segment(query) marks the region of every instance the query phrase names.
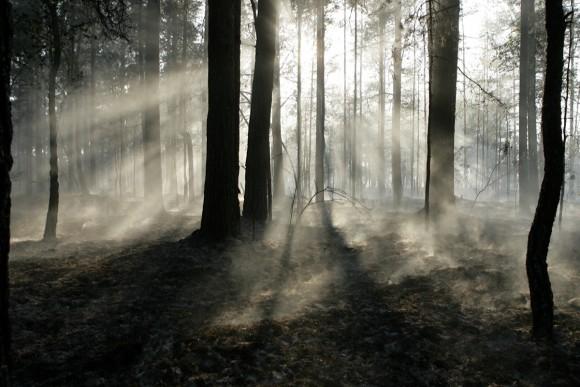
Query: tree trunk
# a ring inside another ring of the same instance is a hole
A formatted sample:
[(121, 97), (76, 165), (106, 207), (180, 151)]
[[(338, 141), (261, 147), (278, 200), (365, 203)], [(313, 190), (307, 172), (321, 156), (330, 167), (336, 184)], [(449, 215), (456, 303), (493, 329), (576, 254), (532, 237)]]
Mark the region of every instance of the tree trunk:
[(238, 196), (239, 154), (239, 109), (240, 87), (240, 32), (241, 2), (237, 0), (212, 0), (209, 7), (208, 82), (207, 152), (204, 200), (200, 232), (203, 237), (213, 240), (222, 240), (239, 233), (240, 215)]
[(50, 180), (49, 189), (49, 202), (45, 226), (44, 235), (44, 240), (51, 240), (56, 239), (56, 232), (58, 219), (59, 199), (59, 182), (58, 159), (58, 132), (56, 112), (56, 80), (60, 65), (61, 59), (61, 37), (59, 17), (57, 13), (57, 1), (47, 2), (48, 8), (51, 38), (50, 47), (50, 63), (48, 93), (49, 135)]
[(316, 133), (315, 178), (315, 189), (318, 194), (316, 200), (319, 201), (324, 201), (324, 170), (325, 140), (324, 136), (325, 128), (325, 39), (325, 0), (318, 0), (317, 7), (317, 78)]
[(89, 185), (93, 190), (97, 189), (97, 174), (96, 155), (97, 151), (96, 140), (97, 137), (96, 132), (96, 111), (97, 113), (96, 104), (96, 36), (91, 35), (89, 38), (90, 40), (90, 68), (89, 91), (89, 124), (89, 148), (88, 152), (89, 162)]
[(284, 193), (285, 189), (284, 184), (283, 153), (281, 126), (281, 100), (280, 77), (280, 47), (279, 34), (280, 28), (277, 24), (275, 33), (276, 35), (276, 50), (274, 66), (274, 82), (272, 108), (272, 137), (273, 181), (274, 198), (279, 199)]
[(535, 1), (530, 1), (528, 39), (529, 44), (528, 51), (528, 66), (529, 73), (527, 78), (529, 83), (528, 89), (527, 112), (528, 116), (527, 120), (528, 128), (528, 168), (529, 190), (530, 200), (535, 200), (538, 194), (539, 187), (538, 166), (538, 150), (536, 122), (537, 111), (536, 104), (536, 35), (535, 28), (536, 22)]
[(358, 81), (358, 73), (357, 75), (358, 66), (358, 0), (354, 0), (354, 11), (355, 17), (354, 22), (355, 26), (354, 37), (354, 82), (353, 105), (352, 137), (351, 142), (351, 169), (350, 173), (351, 183), (350, 181), (351, 189), (351, 194), (353, 198), (356, 198), (357, 161), (357, 129), (358, 119), (357, 115)]
[(11, 97), (10, 78), (12, 47), (12, 33), (11, 6), (9, 0), (0, 0), (0, 386), (10, 386), (11, 346), (11, 329), (9, 315), (9, 263), (10, 241), (11, 193), (12, 184), (10, 177), (13, 161), (11, 153), (11, 148), (13, 133), (10, 95)]
[(276, 36), (278, 13), (276, 2), (272, 0), (260, 0), (258, 4), (258, 13), (255, 23), (257, 41), (255, 55), (255, 68), (253, 77), (251, 107), (248, 135), (248, 143), (246, 163), (246, 179), (244, 200), (243, 217), (261, 222), (267, 221), (271, 214), (269, 194), (271, 190), (269, 186), (270, 182), (270, 162), (269, 133), (272, 102), (272, 96), (274, 81), (274, 66), (276, 50)]
[(295, 196), (296, 208), (300, 211), (301, 209), (302, 195), (302, 186), (301, 182), (302, 176), (302, 98), (302, 66), (301, 62), (302, 50), (302, 17), (303, 9), (302, 0), (297, 0), (297, 42), (298, 46), (297, 63), (297, 80), (296, 103), (297, 104), (296, 111), (296, 120), (297, 124), (296, 128), (297, 146), (297, 161), (295, 175)]
[(396, 0), (394, 21), (395, 27), (395, 40), (393, 50), (393, 63), (394, 61), (393, 83), (392, 142), (392, 179), (393, 193), (395, 206), (399, 206), (401, 201), (402, 195), (401, 158), (400, 136), (401, 94), (402, 51), (401, 38), (401, 0)]
[(530, 75), (529, 65), (530, 37), (530, 14), (532, 5), (535, 0), (521, 0), (521, 7), (520, 30), (521, 34), (520, 45), (520, 73), (519, 77), (520, 81), (519, 90), (519, 139), (518, 143), (519, 149), (519, 161), (518, 165), (519, 181), (519, 202), (520, 210), (527, 212), (530, 206), (528, 159), (528, 122)]
[(547, 59), (542, 110), (542, 134), (545, 163), (544, 174), (537, 206), (533, 222), (529, 233), (526, 260), (526, 268), (529, 284), (531, 304), (533, 319), (533, 335), (538, 338), (551, 337), (553, 330), (553, 297), (547, 267), (547, 257), (550, 240), (559, 200), (559, 195), (563, 180), (564, 164), (564, 149), (562, 137), (561, 118), (561, 107), (560, 103), (562, 87), (565, 22), (562, 5), (562, 0), (546, 0)]
[(148, 0), (145, 21), (146, 26), (145, 33), (144, 65), (145, 69), (146, 104), (144, 114), (143, 130), (145, 179), (144, 180), (145, 199), (152, 212), (156, 213), (163, 210), (163, 185), (161, 163), (160, 107), (159, 102), (159, 64), (160, 20), (160, 0)]
[(385, 62), (385, 36), (386, 14), (386, 10), (381, 9), (379, 15), (379, 87), (379, 117), (378, 121), (379, 127), (378, 150), (378, 177), (377, 181), (379, 193), (381, 200), (386, 190), (386, 175), (385, 144)]
[(459, 33), (458, 29), (460, 4), (459, 0), (444, 0), (438, 2), (430, 1), (430, 35), (429, 42), (430, 70), (428, 140), (427, 198), (426, 209), (436, 216), (454, 204), (454, 146), (457, 70)]

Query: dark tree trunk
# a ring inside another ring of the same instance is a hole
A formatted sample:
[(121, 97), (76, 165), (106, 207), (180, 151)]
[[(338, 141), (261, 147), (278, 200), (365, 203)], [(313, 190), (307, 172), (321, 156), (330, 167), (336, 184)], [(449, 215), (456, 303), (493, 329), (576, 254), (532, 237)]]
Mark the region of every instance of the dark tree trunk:
[(285, 190), (284, 179), (283, 153), (281, 127), (281, 100), (280, 77), (280, 56), (279, 25), (277, 25), (276, 32), (276, 54), (274, 66), (274, 82), (272, 108), (272, 148), (273, 170), (273, 195), (276, 200), (283, 195)]
[(9, 0), (0, 0), (0, 386), (10, 386), (10, 378), (11, 330), (9, 316), (9, 263), (10, 241), (11, 193), (11, 184), (10, 173), (13, 162), (11, 152), (11, 147), (13, 134), (10, 95), (11, 97), (10, 80), (12, 37), (11, 6)]
[(316, 198), (317, 201), (324, 201), (324, 180), (325, 182), (324, 171), (325, 143), (324, 133), (325, 135), (325, 8), (325, 0), (318, 0), (317, 7), (317, 79), (316, 132), (315, 177), (315, 189), (318, 194)]
[(50, 51), (50, 65), (49, 74), (48, 97), (49, 131), (49, 147), (50, 169), (49, 202), (44, 233), (44, 240), (56, 239), (56, 232), (58, 220), (59, 198), (59, 182), (58, 159), (58, 132), (56, 112), (56, 80), (61, 61), (61, 41), (59, 19), (57, 12), (57, 5), (56, 1), (50, 1), (46, 3), (48, 7), (50, 30), (51, 34)]
[(239, 97), (240, 91), (240, 32), (241, 2), (237, 0), (213, 0), (209, 5), (208, 85), (207, 151), (207, 155), (203, 210), (200, 233), (203, 237), (214, 240), (226, 239), (239, 233), (240, 215), (238, 196), (239, 156)]
[(269, 133), (272, 102), (272, 94), (274, 82), (274, 66), (276, 50), (276, 34), (278, 14), (276, 0), (260, 0), (258, 4), (258, 13), (255, 23), (257, 42), (256, 41), (255, 65), (252, 88), (251, 111), (250, 115), (246, 164), (246, 179), (244, 200), (243, 217), (261, 222), (265, 221), (271, 216), (270, 201), (270, 162)]
[(553, 330), (553, 297), (547, 267), (547, 255), (554, 222), (559, 201), (560, 190), (563, 182), (564, 162), (564, 147), (562, 138), (561, 117), (561, 99), (563, 68), (565, 21), (561, 0), (546, 0), (547, 59), (542, 110), (542, 134), (545, 164), (543, 179), (535, 215), (528, 238), (526, 261), (526, 269), (529, 283), (532, 313), (533, 317), (533, 335), (538, 338), (551, 337)]
[(392, 135), (392, 183), (394, 202), (396, 206), (400, 205), (402, 194), (401, 157), (400, 135), (401, 95), (402, 52), (401, 35), (401, 0), (396, 0), (394, 21), (395, 27), (395, 40), (393, 50), (393, 90)]
[(428, 141), (427, 192), (427, 202), (426, 209), (437, 215), (454, 204), (454, 145), (455, 123), (457, 70), (459, 35), (459, 18), (460, 4), (459, 0), (443, 0), (438, 2), (430, 1), (430, 30), (429, 47), (430, 65)]
[(163, 185), (161, 163), (160, 107), (159, 102), (159, 53), (160, 31), (160, 0), (148, 0), (145, 19), (145, 33), (144, 65), (146, 96), (146, 104), (144, 114), (143, 130), (144, 164), (144, 186), (146, 202), (154, 213), (163, 210)]

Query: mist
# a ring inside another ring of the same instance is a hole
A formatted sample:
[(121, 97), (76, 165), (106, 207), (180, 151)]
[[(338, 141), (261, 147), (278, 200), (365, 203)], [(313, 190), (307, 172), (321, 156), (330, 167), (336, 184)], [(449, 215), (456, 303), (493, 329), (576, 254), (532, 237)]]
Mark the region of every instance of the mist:
[(580, 385), (580, 200), (576, 180), (579, 161), (575, 1), (375, 0), (115, 0), (0, 0), (0, 43), (1, 72), (0, 171), (6, 178), (1, 190), (0, 269), (0, 386), (370, 385)]

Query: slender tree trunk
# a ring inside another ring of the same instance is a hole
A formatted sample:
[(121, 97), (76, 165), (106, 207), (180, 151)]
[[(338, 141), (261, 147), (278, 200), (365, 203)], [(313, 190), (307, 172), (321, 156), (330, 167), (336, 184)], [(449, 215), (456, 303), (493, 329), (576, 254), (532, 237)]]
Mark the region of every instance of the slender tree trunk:
[(394, 64), (393, 83), (392, 142), (392, 179), (393, 193), (395, 206), (399, 206), (402, 198), (401, 154), (400, 138), (401, 106), (401, 79), (402, 67), (401, 20), (401, 0), (395, 0), (395, 15), (394, 19), (395, 29), (395, 40), (393, 50), (393, 60)]
[(519, 181), (519, 202), (520, 210), (525, 212), (529, 211), (530, 201), (529, 191), (528, 132), (529, 87), (530, 87), (529, 53), (530, 49), (530, 8), (535, 0), (521, 0), (521, 10), (520, 29), (521, 33), (520, 46), (520, 73), (519, 106), (519, 139), (518, 143), (519, 149), (519, 161), (518, 165)]
[(49, 197), (49, 202), (44, 233), (44, 240), (51, 240), (56, 239), (56, 232), (58, 219), (59, 199), (59, 183), (58, 160), (58, 132), (56, 112), (56, 80), (60, 65), (61, 59), (61, 37), (59, 17), (57, 13), (57, 1), (51, 1), (47, 3), (49, 16), (51, 37), (50, 48), (50, 63), (48, 93), (49, 135), (50, 178)]
[(460, 5), (459, 0), (444, 0), (437, 2), (430, 0), (430, 25), (430, 84), (428, 142), (428, 165), (427, 194), (428, 202), (426, 207), (431, 214), (438, 215), (454, 204), (454, 145), (457, 71), (459, 33), (458, 29)]
[(378, 181), (377, 179), (379, 194), (382, 200), (386, 190), (386, 171), (385, 148), (385, 36), (386, 10), (381, 9), (379, 15), (379, 87), (379, 118), (378, 122), (379, 126), (378, 153)]
[(90, 40), (90, 67), (89, 90), (89, 148), (88, 152), (89, 162), (89, 186), (93, 189), (97, 189), (97, 176), (96, 155), (97, 151), (96, 142), (96, 94), (96, 36), (91, 35), (89, 38)]
[(353, 198), (356, 198), (356, 185), (358, 164), (357, 157), (357, 129), (358, 123), (357, 110), (358, 106), (357, 102), (358, 94), (358, 21), (358, 0), (354, 0), (354, 11), (355, 17), (354, 21), (355, 25), (354, 38), (354, 81), (353, 104), (352, 138), (351, 141), (351, 183), (351, 194)]
[(146, 103), (144, 115), (143, 138), (144, 145), (145, 177), (144, 185), (146, 201), (152, 212), (155, 213), (163, 210), (163, 184), (161, 162), (161, 145), (159, 91), (159, 68), (160, 64), (159, 57), (160, 27), (160, 0), (148, 0), (146, 9), (145, 52), (145, 73)]
[(303, 7), (302, 0), (297, 0), (297, 42), (298, 46), (297, 63), (297, 80), (296, 103), (297, 104), (296, 111), (296, 117), (297, 123), (296, 128), (297, 158), (295, 182), (296, 187), (295, 192), (296, 197), (295, 199), (297, 208), (300, 212), (302, 199), (302, 185), (301, 181), (302, 177), (302, 65), (301, 61), (302, 51), (302, 19)]
[(345, 191), (347, 186), (349, 163), (348, 144), (349, 140), (348, 129), (348, 107), (347, 102), (348, 98), (347, 93), (347, 1), (344, 0), (343, 5), (343, 180), (344, 178), (343, 185)]
[(11, 80), (12, 34), (11, 3), (7, 0), (0, 0), (0, 386), (6, 387), (11, 385), (10, 381), (11, 367), (11, 329), (9, 315), (9, 264), (10, 242), (11, 196), (12, 181), (10, 177), (13, 161), (11, 153), (11, 148), (13, 133), (10, 98), (11, 94)]
[(542, 133), (545, 164), (544, 175), (534, 219), (529, 233), (526, 260), (526, 269), (529, 283), (531, 304), (533, 320), (533, 335), (538, 338), (551, 337), (553, 330), (553, 296), (547, 268), (547, 257), (550, 240), (559, 200), (560, 190), (563, 182), (564, 162), (564, 149), (562, 137), (561, 118), (561, 100), (563, 68), (565, 22), (562, 5), (562, 0), (547, 0), (545, 3), (546, 11), (547, 49), (547, 60), (542, 110)]
[(240, 34), (241, 0), (213, 0), (209, 3), (208, 76), (207, 159), (203, 209), (200, 232), (203, 237), (212, 240), (222, 240), (239, 233), (240, 213), (238, 197), (239, 155), (239, 109), (240, 87)]
[(324, 172), (325, 140), (324, 136), (325, 128), (325, 8), (325, 0), (318, 0), (317, 7), (317, 77), (316, 134), (315, 179), (315, 188), (318, 193), (316, 201), (324, 201)]
[(255, 68), (253, 77), (251, 107), (248, 136), (248, 145), (246, 161), (246, 179), (244, 200), (243, 217), (254, 221), (265, 222), (269, 217), (272, 211), (269, 207), (270, 199), (270, 164), (269, 133), (272, 102), (272, 95), (274, 83), (274, 66), (276, 51), (276, 36), (278, 13), (277, 6), (274, 0), (260, 0), (258, 4), (258, 13), (255, 23), (257, 39), (255, 57)]
[(272, 129), (272, 141), (273, 177), (273, 184), (274, 198), (278, 199), (282, 197), (285, 190), (284, 181), (283, 152), (282, 141), (281, 118), (281, 100), (280, 77), (280, 43), (279, 39), (280, 33), (280, 28), (277, 24), (275, 33), (276, 35), (276, 50), (274, 66), (274, 82), (272, 108), (272, 121), (271, 125)]
[(539, 187), (538, 164), (538, 148), (536, 122), (537, 113), (536, 102), (536, 35), (535, 28), (536, 22), (535, 1), (530, 1), (529, 19), (528, 42), (529, 42), (528, 53), (529, 73), (527, 78), (529, 83), (528, 90), (528, 107), (527, 112), (528, 116), (527, 120), (528, 128), (528, 169), (529, 189), (530, 201), (535, 200), (538, 194)]

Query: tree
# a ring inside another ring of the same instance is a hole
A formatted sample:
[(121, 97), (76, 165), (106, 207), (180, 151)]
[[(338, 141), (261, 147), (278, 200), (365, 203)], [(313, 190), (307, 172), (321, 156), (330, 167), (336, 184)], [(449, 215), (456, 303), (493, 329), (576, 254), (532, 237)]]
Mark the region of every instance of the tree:
[(401, 94), (402, 53), (401, 34), (402, 27), (401, 24), (401, 0), (396, 0), (394, 11), (395, 39), (393, 49), (393, 60), (394, 64), (393, 79), (392, 136), (392, 181), (394, 200), (395, 205), (399, 206), (402, 196), (401, 156), (400, 136)]
[(260, 0), (255, 21), (256, 35), (255, 69), (253, 78), (251, 106), (248, 137), (248, 145), (246, 163), (246, 178), (243, 215), (246, 218), (262, 222), (267, 220), (271, 215), (271, 182), (269, 136), (270, 121), (272, 104), (272, 96), (274, 81), (274, 66), (276, 51), (276, 36), (278, 13), (276, 0)]
[(200, 233), (202, 237), (212, 240), (222, 240), (239, 234), (240, 216), (238, 196), (239, 153), (239, 115), (240, 81), (240, 34), (241, 2), (237, 0), (214, 0), (208, 3), (209, 20), (208, 63), (208, 100), (206, 170), (203, 208)]
[(163, 209), (163, 185), (161, 163), (160, 109), (159, 104), (159, 65), (160, 19), (160, 0), (149, 0), (145, 9), (145, 28), (144, 37), (145, 41), (144, 56), (144, 75), (146, 95), (146, 102), (143, 114), (143, 136), (145, 179), (145, 196), (147, 204), (156, 212)]
[(386, 189), (386, 179), (385, 142), (385, 92), (385, 40), (386, 10), (383, 5), (379, 11), (379, 76), (379, 127), (378, 150), (378, 179), (377, 181), (380, 195), (384, 194)]
[(315, 189), (318, 194), (316, 198), (317, 201), (324, 201), (324, 170), (325, 140), (324, 136), (325, 128), (325, 39), (325, 0), (318, 0), (317, 5), (317, 31), (316, 35), (317, 43), (317, 89), (316, 122), (316, 144), (315, 167)]
[(562, 6), (562, 0), (545, 0), (547, 37), (546, 68), (542, 109), (542, 134), (545, 163), (544, 174), (535, 215), (528, 237), (526, 260), (526, 270), (528, 278), (533, 322), (533, 335), (538, 338), (548, 338), (552, 336), (553, 330), (553, 296), (547, 268), (547, 257), (552, 231), (560, 196), (560, 191), (563, 182), (564, 166), (564, 146), (562, 138), (561, 115), (561, 103), (565, 25), (565, 19)]
[(11, 149), (13, 130), (12, 126), (10, 74), (11, 67), (12, 39), (11, 4), (8, 0), (0, 0), (0, 386), (10, 386), (10, 365), (11, 333), (9, 315), (9, 269), (8, 264), (10, 248), (11, 186), (10, 172), (13, 164)]
[(302, 0), (297, 0), (296, 3), (297, 31), (297, 43), (298, 47), (297, 60), (297, 78), (296, 101), (296, 132), (297, 154), (296, 173), (295, 180), (296, 188), (295, 186), (296, 207), (300, 210), (302, 199), (302, 186), (301, 182), (302, 176), (302, 96), (302, 27), (303, 7)]
[(532, 28), (531, 15), (534, 5), (534, 0), (522, 0), (521, 5), (520, 28), (521, 35), (520, 42), (520, 71), (519, 94), (519, 162), (518, 166), (519, 180), (519, 201), (520, 209), (524, 211), (529, 211), (530, 201), (530, 190), (531, 188), (530, 179), (528, 143), (528, 137), (532, 135), (528, 132), (530, 120), (536, 117), (529, 117), (529, 104), (531, 82), (530, 61), (531, 52), (530, 45), (532, 36), (530, 32)]
[(450, 206), (454, 204), (454, 146), (457, 70), (459, 35), (459, 18), (460, 4), (459, 0), (443, 0), (435, 2), (431, 0), (429, 4), (429, 80), (428, 154), (427, 159), (426, 200), (426, 209), (427, 213), (439, 214)]
[(61, 39), (60, 24), (57, 7), (58, 0), (46, 0), (45, 3), (49, 17), (49, 29), (51, 34), (49, 55), (50, 57), (49, 80), (48, 95), (49, 135), (50, 180), (49, 187), (49, 202), (44, 233), (44, 239), (49, 240), (56, 239), (56, 230), (58, 221), (59, 199), (59, 177), (58, 154), (58, 130), (56, 112), (56, 80), (61, 61)]
[(280, 33), (280, 27), (278, 23), (276, 30), (276, 50), (274, 68), (274, 82), (272, 108), (272, 121), (271, 125), (272, 133), (272, 148), (273, 170), (273, 195), (274, 199), (280, 198), (283, 194), (285, 189), (283, 176), (284, 164), (282, 141), (281, 116), (281, 100), (280, 77), (280, 43), (279, 39)]

